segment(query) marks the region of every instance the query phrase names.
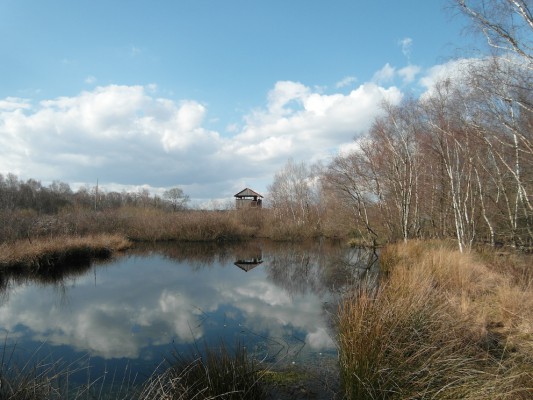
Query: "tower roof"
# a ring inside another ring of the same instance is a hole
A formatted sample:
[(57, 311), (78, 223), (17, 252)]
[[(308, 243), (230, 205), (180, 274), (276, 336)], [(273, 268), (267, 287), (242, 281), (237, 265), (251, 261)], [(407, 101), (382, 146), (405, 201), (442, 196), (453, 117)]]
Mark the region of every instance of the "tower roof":
[(238, 198), (245, 197), (260, 197), (262, 198), (263, 196), (256, 192), (248, 188), (245, 188), (245, 189), (238, 193), (233, 196)]

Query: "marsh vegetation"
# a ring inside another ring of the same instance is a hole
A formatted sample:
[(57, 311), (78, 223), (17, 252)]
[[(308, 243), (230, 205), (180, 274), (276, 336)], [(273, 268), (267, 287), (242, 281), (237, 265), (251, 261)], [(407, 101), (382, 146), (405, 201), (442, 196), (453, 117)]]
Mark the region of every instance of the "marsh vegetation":
[(463, 254), (450, 245), (440, 242), (409, 242), (386, 247), (380, 257), (387, 274), (378, 287), (363, 286), (345, 299), (339, 311), (339, 345), (342, 381), (346, 397), (352, 399), (400, 399), (423, 398), (454, 399), (528, 399), (533, 391), (533, 338), (531, 328), (533, 324), (533, 282), (531, 272), (531, 257), (513, 257), (493, 252)]
[[(451, 1), (459, 11), (472, 18), (472, 27), (487, 36), (491, 53), (463, 64), (454, 77), (438, 82), (421, 99), (408, 98), (397, 104), (385, 104), (370, 128), (355, 141), (352, 150), (337, 154), (327, 165), (310, 165), (289, 160), (275, 175), (263, 209), (236, 209), (231, 204), (204, 210), (189, 207), (189, 197), (178, 187), (166, 191), (161, 197), (145, 191), (116, 193), (85, 186), (73, 192), (67, 183), (55, 182), (45, 187), (35, 179), (19, 180), (14, 174), (0, 175), (0, 281), (4, 291), (21, 282), (48, 283), (50, 278), (83, 276), (90, 267), (90, 259), (110, 257), (128, 248), (132, 258), (143, 246), (166, 243), (165, 259), (181, 260), (197, 253), (195, 271), (214, 259), (198, 247), (200, 243), (225, 248), (215, 258), (222, 261), (231, 247), (255, 237), (287, 242), (288, 251), (269, 260), (270, 276), (245, 290), (224, 292), (248, 296), (242, 304), (258, 306), (250, 294), (260, 292), (272, 315), (283, 314), (277, 307), (282, 296), (264, 282), (268, 281), (291, 293), (319, 295), (341, 287), (343, 297), (339, 308), (332, 311), (330, 302), (312, 304), (334, 319), (310, 336), (314, 343), (331, 345), (325, 333), (332, 332), (338, 346), (341, 389), (337, 396), (352, 399), (528, 399), (533, 392), (533, 268), (529, 252), (533, 245), (533, 109), (531, 35), (533, 16), (523, 1), (456, 1)], [(143, 386), (123, 391), (122, 379), (113, 398), (262, 398), (265, 394), (263, 383), (269, 376), (247, 348), (209, 347), (191, 357), (178, 353), (169, 366), (149, 376)], [(17, 364), (6, 349), (0, 369), (0, 397), (10, 399), (84, 398), (106, 398), (99, 378), (74, 390), (66, 382), (77, 367), (48, 361)], [(331, 238), (366, 246), (384, 245), (380, 255), (381, 273), (378, 280), (361, 262), (325, 262), (311, 247), (302, 252), (290, 247), (294, 241)], [(145, 307), (143, 316), (125, 332), (112, 323), (125, 312), (108, 305), (97, 308), (104, 322), (121, 334), (110, 348), (115, 351), (149, 322), (157, 307), (179, 307), (182, 303), (176, 294), (165, 292)], [(181, 335), (185, 319), (164, 312), (157, 328), (173, 325)], [(154, 264), (151, 278), (168, 277), (171, 272)], [(293, 308), (286, 320), (297, 320), (303, 313)], [(139, 293), (130, 288), (118, 292), (139, 298)], [(38, 313), (24, 320), (43, 322)], [(151, 282), (143, 276), (139, 287)], [(184, 256), (184, 242), (191, 244)], [(45, 303), (41, 297), (31, 304)]]

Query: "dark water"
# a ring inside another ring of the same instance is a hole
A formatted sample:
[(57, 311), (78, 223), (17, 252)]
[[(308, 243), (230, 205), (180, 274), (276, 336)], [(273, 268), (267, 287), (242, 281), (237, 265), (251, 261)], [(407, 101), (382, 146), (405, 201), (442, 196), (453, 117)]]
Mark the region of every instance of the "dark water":
[(375, 255), (365, 250), (348, 248), (324, 241), (301, 244), (274, 243), (269, 241), (255, 241), (250, 243), (228, 245), (172, 244), (139, 247), (108, 263), (83, 266), (50, 275), (3, 276), (0, 309), (0, 329), (5, 333), (6, 349), (16, 348), (14, 359), (49, 357), (72, 367), (85, 366), (83, 380), (89, 372), (93, 378), (110, 372), (129, 375), (140, 382), (151, 374), (164, 358), (173, 352), (188, 353), (196, 346), (242, 343), (257, 358), (272, 365), (316, 364), (336, 357), (334, 316), (340, 295), (367, 273), (367, 266), (375, 264)]

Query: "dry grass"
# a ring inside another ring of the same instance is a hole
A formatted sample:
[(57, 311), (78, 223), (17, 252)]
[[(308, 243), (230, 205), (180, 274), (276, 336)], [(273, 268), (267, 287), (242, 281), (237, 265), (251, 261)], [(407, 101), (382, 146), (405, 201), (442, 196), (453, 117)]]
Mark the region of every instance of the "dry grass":
[(462, 399), (514, 399), (529, 398), (533, 392), (533, 354), (531, 350), (532, 292), (515, 284), (509, 276), (487, 267), (476, 256), (461, 254), (444, 244), (412, 242), (387, 247), (381, 256), (389, 275), (378, 289), (365, 289), (346, 300), (340, 310), (339, 336), (342, 379), (347, 397), (355, 399), (409, 399), (413, 398)]
[(96, 232), (119, 233), (124, 235), (134, 241), (167, 241), (171, 240), (190, 241), (204, 241), (237, 240), (252, 236), (258, 233), (261, 228), (261, 220), (250, 218), (245, 212), (235, 211), (188, 211), (172, 212), (151, 208), (138, 208), (124, 207), (117, 210), (95, 213), (73, 213), (62, 215), (61, 220), (68, 225), (71, 232), (84, 235)]
[(212, 211), (186, 211), (171, 213), (154, 209), (129, 209), (125, 208), (115, 212), (113, 218), (118, 219), (116, 224), (118, 231), (135, 241), (163, 241), (167, 240), (190, 241), (224, 241), (243, 240), (253, 237), (268, 237), (275, 240), (291, 240), (308, 238), (321, 235), (315, 223), (307, 221), (300, 224), (276, 218), (269, 209)]
[(97, 211), (80, 208), (67, 208), (55, 215), (40, 215), (34, 212), (18, 211), (12, 214), (0, 214), (0, 243), (15, 242), (25, 239), (35, 240), (44, 237), (84, 236), (102, 234), (120, 234), (134, 241), (222, 241), (243, 240), (253, 237), (269, 237), (275, 240), (290, 240), (314, 237), (324, 234), (318, 218), (311, 216), (302, 221), (276, 217), (270, 209), (247, 209), (218, 211), (196, 210), (188, 210), (175, 212), (151, 207), (147, 208), (124, 206), (117, 209)]
[(218, 348), (210, 348), (206, 346), (205, 351), (200, 351), (196, 346), (193, 352), (187, 355), (176, 355), (168, 360), (170, 367), (160, 374), (154, 374), (145, 384), (138, 398), (147, 400), (156, 399), (179, 399), (186, 400), (231, 399), (235, 400), (254, 399), (260, 400), (266, 397), (265, 387), (261, 379), (263, 373), (259, 368), (259, 364), (251, 359), (242, 345), (237, 345), (235, 350), (231, 350), (223, 344)]
[[(90, 358), (83, 357), (70, 364), (53, 360), (50, 355), (42, 358), (40, 348), (26, 357), (24, 350), (8, 344), (6, 337), (0, 355), (0, 399), (19, 400), (53, 400), (68, 399), (77, 400), (86, 399), (105, 400), (175, 400), (248, 399), (260, 400), (266, 397), (265, 384), (262, 379), (265, 372), (259, 368), (259, 364), (247, 355), (246, 348), (238, 344), (234, 351), (222, 345), (218, 348), (207, 348), (199, 355), (197, 346), (188, 356), (171, 355), (164, 371), (157, 370), (144, 382), (137, 382), (137, 375), (133, 376), (126, 371), (121, 379), (117, 372), (99, 377), (91, 377)], [(71, 383), (73, 374), (87, 374), (87, 382), (79, 385)], [(21, 353), (23, 362), (19, 362)]]
[(49, 238), (40, 238), (31, 241), (27, 240), (20, 240), (13, 243), (4, 243), (0, 245), (0, 268), (18, 267), (25, 268), (41, 268), (73, 262), (95, 257), (109, 257), (113, 252), (124, 250), (132, 244), (121, 235), (115, 234), (100, 234), (80, 237), (64, 236)]

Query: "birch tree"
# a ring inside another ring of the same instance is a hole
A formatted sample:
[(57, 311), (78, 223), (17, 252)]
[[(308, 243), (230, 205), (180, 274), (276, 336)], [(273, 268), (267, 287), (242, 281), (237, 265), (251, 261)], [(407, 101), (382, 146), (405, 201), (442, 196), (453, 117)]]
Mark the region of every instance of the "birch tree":
[(475, 173), (474, 168), (475, 152), (471, 142), (470, 132), (464, 128), (464, 118), (461, 107), (464, 102), (459, 91), (455, 89), (450, 81), (444, 81), (435, 86), (434, 94), (423, 102), (428, 132), (432, 137), (430, 150), (435, 154), (436, 158), (443, 168), (448, 179), (448, 187), (455, 228), (455, 234), (460, 252), (470, 248), (475, 238), (477, 231), (478, 193), (475, 183)]
[(533, 84), (533, 72), (522, 65), (511, 65), (494, 58), (481, 67), (469, 72), (470, 86), (475, 95), (471, 107), (476, 109), (475, 117), (469, 122), (482, 139), (492, 160), (492, 173), (498, 185), (498, 202), (505, 207), (501, 210), (507, 215), (507, 224), (513, 241), (518, 245), (522, 245), (533, 240), (533, 205), (531, 199), (532, 192), (533, 150), (533, 99), (531, 88)]
[(310, 170), (304, 162), (296, 163), (290, 158), (283, 168), (275, 174), (273, 182), (268, 188), (271, 205), (275, 212), (276, 217), (279, 219), (289, 218), (294, 224), (301, 225), (305, 223), (309, 214), (313, 196), (310, 184)]
[(373, 170), (378, 170), (381, 177), (383, 190), (386, 192), (386, 196), (381, 196), (389, 205), (387, 209), (388, 213), (393, 219), (394, 230), (398, 231), (400, 236), (404, 241), (417, 235), (419, 230), (419, 195), (418, 190), (420, 167), (419, 169), (420, 153), (417, 139), (418, 129), (416, 111), (416, 105), (414, 101), (409, 101), (399, 106), (393, 106), (387, 103), (383, 105), (385, 115), (375, 121), (370, 131), (370, 140), (377, 150), (369, 160), (373, 165)]
[(516, 60), (509, 55), (514, 55), (521, 59), (529, 69), (533, 69), (533, 11), (530, 0), (453, 0), (458, 9), (471, 19), (473, 27), (486, 37), (488, 45), (493, 49), (495, 53), (511, 62)]
[(378, 221), (371, 216), (371, 212), (380, 196), (380, 190), (373, 178), (372, 174), (369, 170), (368, 153), (360, 147), (368, 145), (359, 140), (359, 148), (347, 154), (337, 156), (331, 163), (328, 168), (326, 175), (326, 179), (331, 190), (335, 192), (338, 200), (349, 205), (352, 210), (353, 222), (354, 229), (358, 230), (363, 226), (364, 232), (360, 231), (360, 235), (369, 238), (374, 244), (379, 236), (377, 228)]

